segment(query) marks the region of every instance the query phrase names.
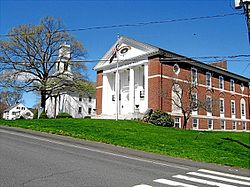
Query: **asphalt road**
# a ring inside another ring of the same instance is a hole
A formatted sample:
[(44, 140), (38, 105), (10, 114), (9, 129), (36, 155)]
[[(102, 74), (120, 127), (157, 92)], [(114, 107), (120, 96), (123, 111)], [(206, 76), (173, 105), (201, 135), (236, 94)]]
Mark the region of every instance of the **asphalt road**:
[(9, 186), (26, 186), (35, 187), (40, 186), (67, 187), (71, 186), (92, 187), (128, 187), (175, 186), (193, 187), (198, 186), (220, 186), (224, 187), (245, 186), (250, 186), (249, 170), (241, 170), (233, 168), (218, 166), (210, 164), (206, 164), (154, 155), (113, 146), (85, 141), (81, 141), (62, 137), (29, 131), (16, 129), (12, 130), (1, 127), (0, 130), (0, 186), (6, 187)]

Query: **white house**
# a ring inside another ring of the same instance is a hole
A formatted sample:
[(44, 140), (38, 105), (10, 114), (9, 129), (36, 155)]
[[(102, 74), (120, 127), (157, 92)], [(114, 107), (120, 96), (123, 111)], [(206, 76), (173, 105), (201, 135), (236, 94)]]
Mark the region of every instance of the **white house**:
[(18, 119), (22, 117), (25, 119), (33, 119), (33, 113), (25, 106), (21, 103), (19, 103), (17, 104), (12, 106), (4, 111), (3, 115), (3, 119), (9, 120), (13, 120)]
[[(76, 91), (72, 91), (70, 87), (66, 87), (64, 88), (60, 88), (60, 92), (58, 92), (54, 91), (46, 101), (46, 106), (45, 110), (48, 117), (53, 118), (55, 118), (58, 114), (63, 112), (66, 113), (70, 114), (73, 118), (82, 118), (87, 116), (91, 116), (95, 114), (95, 104), (96, 106), (95, 97), (92, 95), (88, 95), (85, 93), (80, 92)], [(64, 81), (68, 81), (70, 86), (70, 82), (74, 81), (74, 76), (72, 72), (71, 71), (71, 67), (69, 62), (70, 56), (70, 46), (65, 44), (64, 44), (62, 48), (60, 49), (59, 54), (60, 62), (57, 63), (56, 70), (55, 74), (59, 74), (59, 76), (63, 76), (67, 78), (65, 79), (64, 77)]]

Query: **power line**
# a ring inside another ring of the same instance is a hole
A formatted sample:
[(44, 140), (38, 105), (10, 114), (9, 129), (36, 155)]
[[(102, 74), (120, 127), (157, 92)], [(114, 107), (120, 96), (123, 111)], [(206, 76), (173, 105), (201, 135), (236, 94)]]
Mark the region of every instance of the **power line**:
[[(157, 21), (144, 22), (140, 22), (132, 24), (121, 24), (98, 26), (89, 27), (73, 29), (65, 29), (57, 31), (58, 32), (74, 32), (81, 31), (94, 30), (111, 29), (115, 28), (132, 27), (140, 27), (155, 24), (160, 24), (177, 22), (190, 21), (205, 19), (221, 18), (223, 17), (239, 15), (243, 15), (245, 13), (240, 13), (236, 12), (238, 13), (228, 13), (215, 15), (207, 16), (194, 17), (188, 18), (184, 18), (172, 19)], [(16, 34), (1, 34), (0, 37), (8, 37), (18, 35)], [(31, 35), (35, 33), (28, 33), (26, 34), (22, 34), (25, 35)]]

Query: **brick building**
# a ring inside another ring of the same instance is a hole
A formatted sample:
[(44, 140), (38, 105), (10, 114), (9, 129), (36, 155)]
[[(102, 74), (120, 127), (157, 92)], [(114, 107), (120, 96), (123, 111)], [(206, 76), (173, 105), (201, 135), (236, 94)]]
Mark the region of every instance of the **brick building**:
[[(250, 96), (249, 87), (250, 79), (227, 71), (227, 66), (226, 62), (219, 62), (211, 64), (206, 64), (193, 59), (182, 56), (169, 51), (122, 36), (115, 43), (94, 68), (97, 72), (96, 99), (96, 113), (104, 118), (118, 115), (119, 118), (133, 118), (137, 112), (141, 113), (145, 112), (148, 108), (159, 109), (167, 112), (172, 115), (176, 126), (183, 127), (184, 116), (182, 111), (178, 104), (184, 105), (190, 102), (195, 102), (204, 103), (203, 107), (197, 107), (197, 111), (192, 109), (191, 116), (188, 121), (187, 128), (199, 129), (218, 130), (250, 130), (249, 110)], [(190, 96), (186, 94), (188, 89), (179, 85), (184, 83), (192, 88), (192, 97), (196, 99), (189, 102)], [(182, 93), (182, 98), (177, 97), (177, 93)], [(175, 85), (179, 86), (178, 92), (174, 89)]]

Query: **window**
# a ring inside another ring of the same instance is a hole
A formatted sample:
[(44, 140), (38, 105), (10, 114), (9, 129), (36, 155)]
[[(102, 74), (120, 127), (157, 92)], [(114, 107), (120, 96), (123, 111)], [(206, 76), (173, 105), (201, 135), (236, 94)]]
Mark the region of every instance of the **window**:
[(221, 124), (220, 122), (221, 126), (221, 129), (224, 130), (226, 129), (225, 120), (221, 120)]
[(232, 124), (232, 129), (235, 130), (237, 129), (236, 121), (233, 121)]
[(235, 101), (233, 99), (231, 102), (231, 115), (235, 115), (236, 111), (235, 113)]
[(175, 117), (174, 122), (174, 127), (179, 128), (181, 128), (181, 122), (179, 121), (181, 121), (180, 117)]
[(21, 107), (21, 110), (25, 110), (25, 107)]
[(79, 101), (82, 101), (82, 95), (79, 95)]
[(223, 76), (219, 76), (219, 87), (220, 89), (224, 89), (224, 77)]
[(173, 70), (175, 74), (179, 74), (180, 70), (179, 66), (180, 65), (176, 64), (173, 66)]
[(191, 93), (191, 108), (193, 111), (197, 111), (198, 107), (197, 93)]
[(78, 112), (80, 115), (82, 112), (82, 107), (79, 107)]
[(213, 120), (212, 119), (208, 119), (208, 129), (211, 130), (213, 129)]
[(93, 101), (92, 100), (92, 97), (89, 97), (89, 102)]
[(144, 98), (145, 96), (145, 92), (146, 91), (142, 90), (140, 92), (140, 98)]
[(17, 109), (20, 109), (20, 107), (17, 107)]
[(197, 69), (193, 68), (191, 68), (191, 80), (193, 84), (197, 84), (198, 80), (197, 79)]
[(247, 130), (246, 125), (246, 121), (242, 121), (242, 128), (243, 130)]
[(245, 101), (242, 97), (241, 102), (241, 116), (245, 116)]
[(224, 112), (224, 99), (221, 98), (220, 101), (220, 113), (223, 114)]
[(91, 115), (92, 108), (90, 106), (88, 109), (88, 114)]
[(233, 79), (230, 79), (230, 91), (235, 91), (235, 84)]
[(212, 112), (212, 97), (211, 96), (207, 96), (206, 100), (206, 104), (207, 112)]
[(193, 130), (194, 129), (198, 129), (198, 119), (197, 118), (193, 118), (192, 121)]
[(211, 73), (210, 72), (206, 72), (206, 84), (208, 88), (211, 88), (212, 84), (211, 83)]
[(240, 87), (242, 92), (244, 91), (244, 83), (241, 83)]
[(16, 115), (16, 112), (12, 112), (12, 115)]

